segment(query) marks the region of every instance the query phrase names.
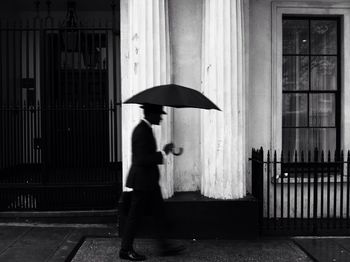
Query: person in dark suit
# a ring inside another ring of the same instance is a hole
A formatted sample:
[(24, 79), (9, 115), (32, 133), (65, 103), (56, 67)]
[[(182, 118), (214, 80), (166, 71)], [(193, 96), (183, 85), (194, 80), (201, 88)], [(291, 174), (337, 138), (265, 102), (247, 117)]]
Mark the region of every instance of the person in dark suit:
[(146, 257), (135, 252), (133, 245), (134, 239), (140, 222), (146, 211), (151, 213), (155, 221), (159, 245), (161, 251), (161, 255), (174, 255), (182, 251), (185, 247), (181, 245), (175, 246), (169, 243), (166, 239), (166, 234), (167, 222), (164, 211), (164, 202), (161, 194), (161, 190), (159, 184), (160, 173), (158, 167), (159, 164), (163, 164), (164, 159), (174, 148), (174, 143), (169, 143), (164, 146), (162, 151), (157, 151), (156, 141), (152, 129), (152, 125), (159, 125), (162, 119), (161, 115), (165, 113), (162, 106), (146, 104), (142, 106), (144, 113), (144, 118), (135, 128), (132, 135), (132, 164), (126, 182), (126, 187), (132, 188), (130, 208), (126, 220), (125, 229), (123, 233), (119, 258), (135, 261), (141, 261), (146, 260)]

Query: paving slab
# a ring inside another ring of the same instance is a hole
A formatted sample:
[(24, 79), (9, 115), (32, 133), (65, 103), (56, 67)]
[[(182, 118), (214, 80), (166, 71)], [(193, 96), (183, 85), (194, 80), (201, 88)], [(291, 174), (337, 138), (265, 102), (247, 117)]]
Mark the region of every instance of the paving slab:
[(321, 262), (350, 262), (350, 238), (336, 237), (299, 237), (294, 238), (295, 243), (301, 247), (308, 255), (316, 261)]
[[(154, 240), (150, 239), (137, 239), (135, 243), (135, 249), (148, 257), (147, 261), (154, 262), (162, 261), (163, 262), (179, 262), (183, 261), (204, 262), (211, 262), (215, 261), (222, 262), (242, 261), (251, 262), (287, 262), (294, 261), (307, 262), (312, 261), (303, 251), (290, 240), (272, 239), (244, 240), (198, 240), (194, 241), (184, 240), (175, 240), (176, 242), (184, 244), (188, 249), (180, 255), (172, 257), (159, 257), (156, 250)], [(118, 253), (120, 245), (120, 238), (112, 237), (107, 238), (101, 237), (87, 237), (77, 251), (71, 262), (82, 262), (95, 261), (102, 262), (123, 261), (118, 258)]]
[(15, 226), (4, 224), (0, 225), (0, 261), (3, 262), (57, 262), (69, 261), (71, 259), (70, 255), (75, 253), (77, 247), (80, 247), (81, 241), (85, 236), (117, 236), (117, 228), (115, 224), (108, 225), (92, 224), (88, 225), (78, 224), (71, 225), (43, 224), (19, 224)]
[(72, 255), (74, 255), (76, 251), (75, 249), (80, 247), (81, 243), (84, 239), (84, 237), (93, 235), (96, 236), (117, 236), (117, 227), (108, 227), (102, 228), (96, 227), (94, 228), (75, 228), (71, 233), (65, 240), (56, 252), (52, 256), (48, 261), (53, 262), (69, 261), (72, 259)]
[(338, 238), (334, 238), (334, 242), (335, 241), (349, 252), (350, 252), (350, 237), (336, 237)]
[(68, 228), (33, 228), (22, 236), (15, 242), (0, 254), (0, 261), (23, 262), (23, 261), (30, 262), (34, 262), (45, 261), (59, 248), (63, 241), (72, 229)]
[(0, 254), (1, 254), (5, 251), (26, 233), (31, 230), (31, 227), (27, 227), (7, 226), (1, 226), (0, 229)]

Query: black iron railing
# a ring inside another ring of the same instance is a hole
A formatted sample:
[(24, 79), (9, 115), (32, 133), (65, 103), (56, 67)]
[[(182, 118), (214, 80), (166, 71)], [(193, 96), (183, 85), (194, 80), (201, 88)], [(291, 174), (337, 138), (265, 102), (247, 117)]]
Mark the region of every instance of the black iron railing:
[(114, 11), (111, 20), (82, 22), (71, 28), (49, 15), (45, 18), (36, 17), (25, 21), (0, 21), (0, 210), (56, 210), (116, 208), (121, 188), (121, 115), (119, 33), (116, 27), (116, 19)]
[[(116, 207), (121, 188), (121, 162), (117, 160), (115, 135), (116, 125), (115, 120), (116, 108), (113, 104), (95, 107), (52, 107), (48, 109), (42, 109), (39, 104), (35, 106), (0, 108), (0, 118), (1, 122), (0, 135), (2, 143), (1, 149), (0, 176), (0, 210), (55, 210), (92, 208), (96, 209)], [(42, 134), (43, 126), (41, 119), (47, 113), (53, 120), (50, 124), (54, 132)]]
[(327, 234), (345, 234), (350, 232), (350, 150), (344, 159), (343, 151), (330, 153), (316, 150), (307, 152), (280, 153), (268, 151), (265, 156), (262, 148), (258, 150), (252, 149), (252, 192), (259, 202), (259, 211), (261, 234), (304, 234), (308, 235)]

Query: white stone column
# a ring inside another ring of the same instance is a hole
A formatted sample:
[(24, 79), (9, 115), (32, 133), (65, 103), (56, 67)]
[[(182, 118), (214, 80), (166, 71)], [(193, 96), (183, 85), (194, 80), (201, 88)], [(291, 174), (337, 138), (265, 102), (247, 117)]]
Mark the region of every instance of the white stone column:
[(245, 196), (246, 189), (246, 176), (245, 129), (245, 97), (244, 24), (243, 13), (245, 0), (205, 0), (204, 6), (202, 62), (202, 92), (206, 95), (221, 108), (223, 112), (213, 111), (202, 111), (201, 120), (201, 138), (202, 170), (201, 193), (206, 196), (221, 199), (237, 199)]
[[(170, 57), (168, 21), (167, 0), (121, 0), (121, 52), (122, 74), (122, 101), (141, 91), (156, 85), (165, 84), (170, 83)], [(133, 129), (138, 123), (143, 116), (142, 109), (137, 105), (122, 104), (122, 127), (123, 181), (124, 185), (131, 163), (131, 137)], [(153, 127), (158, 144), (159, 149), (172, 140), (172, 109), (165, 108), (168, 114), (164, 116), (160, 127)], [(165, 198), (170, 197), (173, 193), (173, 157), (169, 154), (164, 165), (160, 166), (162, 191)]]

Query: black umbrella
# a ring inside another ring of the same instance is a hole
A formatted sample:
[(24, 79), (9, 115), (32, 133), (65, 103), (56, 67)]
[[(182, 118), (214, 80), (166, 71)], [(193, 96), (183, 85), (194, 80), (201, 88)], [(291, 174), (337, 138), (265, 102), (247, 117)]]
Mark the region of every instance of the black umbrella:
[(125, 101), (124, 103), (143, 104), (153, 104), (172, 107), (179, 108), (193, 108), (212, 109), (221, 110), (211, 101), (205, 96), (201, 93), (193, 89), (178, 85), (172, 84), (167, 84), (153, 87), (145, 90), (133, 96)]

